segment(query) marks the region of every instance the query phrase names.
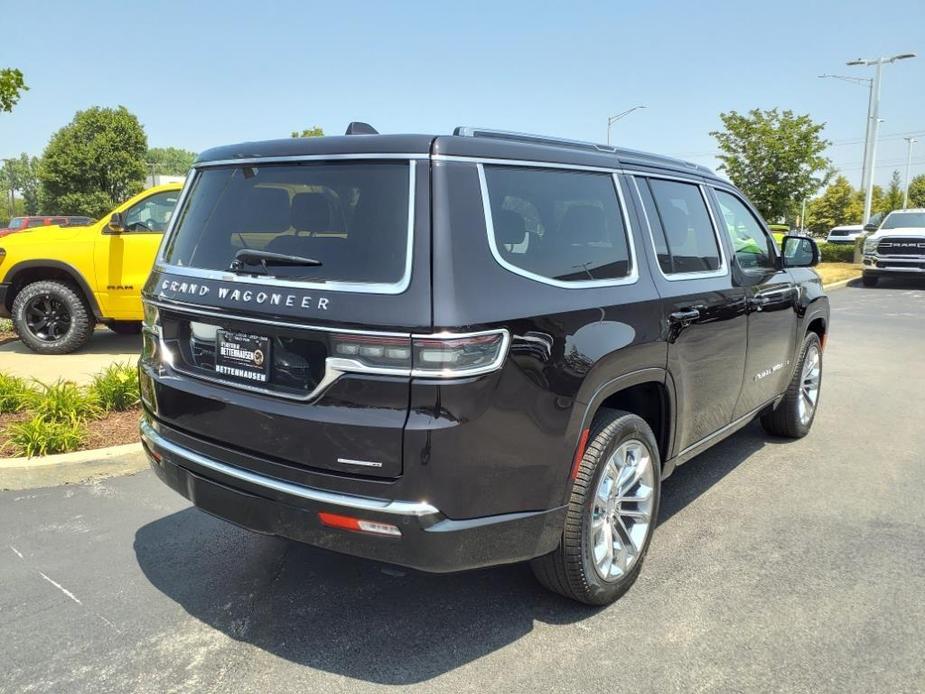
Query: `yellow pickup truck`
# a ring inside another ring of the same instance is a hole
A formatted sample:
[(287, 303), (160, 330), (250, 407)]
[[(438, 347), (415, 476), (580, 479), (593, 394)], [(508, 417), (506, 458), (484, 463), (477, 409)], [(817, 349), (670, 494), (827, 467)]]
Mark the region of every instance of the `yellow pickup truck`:
[(179, 198), (180, 184), (172, 183), (151, 188), (131, 198), (102, 219), (88, 226), (70, 227), (48, 226), (20, 231), (0, 239), (0, 316), (11, 317), (21, 341), (36, 353), (61, 354), (75, 351), (85, 344), (97, 323), (104, 323), (117, 333), (138, 333), (143, 316), (140, 293), (150, 271), (162, 237)]

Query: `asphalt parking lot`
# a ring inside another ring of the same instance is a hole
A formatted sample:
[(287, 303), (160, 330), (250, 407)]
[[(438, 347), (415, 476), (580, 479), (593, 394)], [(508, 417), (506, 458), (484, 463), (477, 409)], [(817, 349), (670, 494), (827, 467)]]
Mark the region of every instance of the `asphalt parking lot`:
[(925, 691), (925, 284), (884, 282), (876, 289), (849, 287), (832, 292), (832, 320), (819, 413), (811, 436), (796, 442), (769, 439), (754, 424), (678, 470), (664, 486), (660, 525), (640, 581), (622, 600), (607, 609), (593, 610), (569, 603), (538, 588), (525, 566), (514, 566), (448, 576), (410, 573), (248, 533), (199, 512), (156, 480), (150, 472), (78, 486), (0, 493), (0, 651), (4, 664), (0, 690), (45, 692), (110, 691), (366, 691), (386, 685), (446, 691), (880, 691)]

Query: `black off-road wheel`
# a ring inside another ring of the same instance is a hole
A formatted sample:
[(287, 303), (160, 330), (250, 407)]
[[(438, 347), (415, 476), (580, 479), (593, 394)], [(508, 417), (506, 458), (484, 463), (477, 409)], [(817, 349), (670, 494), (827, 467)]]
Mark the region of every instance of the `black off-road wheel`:
[(72, 352), (83, 346), (89, 340), (94, 324), (90, 311), (79, 291), (74, 285), (57, 280), (36, 281), (24, 287), (15, 297), (11, 312), (15, 329), (23, 343), (33, 351), (42, 354), (63, 354)]
[(571, 599), (590, 605), (606, 605), (615, 601), (629, 589), (639, 575), (657, 519), (660, 491), (661, 464), (655, 436), (644, 420), (633, 414), (616, 410), (603, 410), (598, 413), (591, 428), (586, 449), (573, 484), (560, 545), (553, 553), (531, 561), (531, 566), (538, 581), (548, 589)]
[(868, 287), (874, 287), (878, 285), (879, 281), (879, 276), (871, 274), (866, 273), (862, 275), (862, 282), (863, 286)]
[(106, 325), (113, 332), (120, 335), (137, 335), (141, 333), (142, 325), (140, 321), (112, 321)]
[(783, 398), (776, 408), (762, 415), (761, 422), (764, 430), (773, 435), (789, 438), (801, 438), (807, 435), (811, 428), (815, 417), (821, 390), (822, 368), (822, 349), (818, 334), (810, 332), (804, 339), (799, 360), (794, 371), (793, 377)]

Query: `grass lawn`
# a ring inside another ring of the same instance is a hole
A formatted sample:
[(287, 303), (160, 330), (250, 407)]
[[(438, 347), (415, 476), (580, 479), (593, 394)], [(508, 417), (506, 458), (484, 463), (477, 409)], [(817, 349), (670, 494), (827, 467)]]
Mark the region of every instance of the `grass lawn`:
[(829, 284), (861, 276), (861, 268), (860, 264), (835, 262), (826, 262), (818, 264), (815, 268), (821, 277), (824, 284)]

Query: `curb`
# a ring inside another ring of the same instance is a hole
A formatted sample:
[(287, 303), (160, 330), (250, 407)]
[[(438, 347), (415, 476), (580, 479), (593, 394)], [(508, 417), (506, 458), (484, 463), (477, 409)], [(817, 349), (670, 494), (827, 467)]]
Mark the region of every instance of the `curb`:
[(21, 490), (78, 483), (99, 478), (136, 473), (148, 467), (148, 461), (139, 442), (112, 447), (52, 455), (39, 458), (14, 458), (0, 459), (0, 489)]
[(861, 275), (860, 275), (843, 280), (829, 284), (822, 285), (824, 290), (830, 290), (840, 288), (845, 286), (849, 283), (855, 280), (860, 279)]

